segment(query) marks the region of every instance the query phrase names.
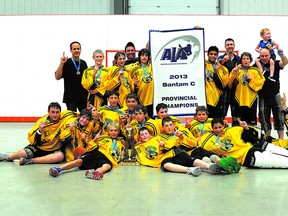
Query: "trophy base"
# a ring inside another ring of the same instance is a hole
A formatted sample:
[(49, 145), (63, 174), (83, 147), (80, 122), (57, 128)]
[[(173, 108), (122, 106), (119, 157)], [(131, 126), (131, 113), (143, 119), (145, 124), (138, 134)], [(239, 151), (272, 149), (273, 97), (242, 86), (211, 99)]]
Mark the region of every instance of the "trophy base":
[(140, 164), (138, 162), (135, 158), (130, 160), (129, 159), (125, 160), (123, 160), (120, 164), (120, 165), (125, 166), (135, 166)]

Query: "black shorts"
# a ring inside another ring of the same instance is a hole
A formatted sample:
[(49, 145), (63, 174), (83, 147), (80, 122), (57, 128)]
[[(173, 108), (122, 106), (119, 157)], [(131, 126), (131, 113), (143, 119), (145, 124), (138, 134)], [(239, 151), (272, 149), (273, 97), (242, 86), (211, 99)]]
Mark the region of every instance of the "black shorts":
[(186, 152), (182, 152), (180, 153), (175, 156), (171, 158), (164, 159), (161, 163), (161, 166), (162, 170), (167, 171), (165, 172), (169, 171), (164, 168), (162, 167), (167, 163), (171, 163), (180, 165), (188, 167), (192, 167), (196, 158), (191, 158), (191, 156), (189, 156)]
[[(28, 146), (24, 147), (24, 150), (28, 156), (30, 158), (42, 157), (44, 156), (58, 152), (61, 152), (60, 149), (59, 149), (52, 151), (45, 151), (41, 149), (36, 146), (32, 145), (26, 145)], [(27, 152), (28, 150), (29, 152), (29, 153), (28, 155)], [(31, 156), (30, 154), (31, 152), (32, 154)]]
[(256, 99), (251, 107), (245, 106), (238, 106), (238, 107), (234, 109), (236, 109), (239, 116), (237, 117), (240, 117), (241, 121), (245, 121), (250, 125), (256, 125), (257, 123), (257, 118), (256, 120), (257, 114), (257, 101)]
[(112, 164), (105, 155), (98, 151), (98, 149), (95, 149), (89, 152), (87, 152), (81, 157), (82, 161), (82, 165), (78, 168), (82, 170), (92, 169), (96, 169), (103, 166), (104, 164), (108, 164), (111, 166), (111, 170), (113, 166)]
[(254, 166), (256, 159), (254, 154), (256, 151), (261, 152), (265, 151), (264, 150), (258, 147), (253, 147), (250, 149), (249, 150), (245, 158), (245, 160), (243, 164), (244, 166), (249, 167), (254, 167)]
[(211, 155), (215, 155), (215, 154), (200, 147), (198, 147), (192, 151), (191, 156), (198, 159), (203, 159), (203, 157), (208, 157), (209, 159)]

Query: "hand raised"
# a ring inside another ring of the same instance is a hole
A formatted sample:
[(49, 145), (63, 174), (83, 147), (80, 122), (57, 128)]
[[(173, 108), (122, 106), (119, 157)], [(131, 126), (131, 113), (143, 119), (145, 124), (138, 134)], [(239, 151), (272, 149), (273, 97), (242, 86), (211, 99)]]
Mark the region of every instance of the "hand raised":
[(63, 64), (69, 59), (67, 58), (69, 57), (65, 56), (65, 52), (63, 50), (63, 54), (61, 58), (60, 59), (62, 64)]

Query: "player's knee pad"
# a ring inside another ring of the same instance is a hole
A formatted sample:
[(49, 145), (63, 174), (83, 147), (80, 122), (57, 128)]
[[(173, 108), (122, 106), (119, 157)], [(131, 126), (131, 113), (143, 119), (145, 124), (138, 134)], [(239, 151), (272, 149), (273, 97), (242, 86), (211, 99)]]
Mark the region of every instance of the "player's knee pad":
[(33, 152), (30, 148), (24, 148), (24, 150), (27, 156), (27, 158), (33, 158), (34, 153)]

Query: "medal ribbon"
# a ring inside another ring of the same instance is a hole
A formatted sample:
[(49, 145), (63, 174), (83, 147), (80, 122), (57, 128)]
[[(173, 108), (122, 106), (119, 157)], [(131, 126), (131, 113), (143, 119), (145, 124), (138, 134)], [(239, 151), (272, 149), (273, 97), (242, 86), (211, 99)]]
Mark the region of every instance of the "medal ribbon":
[(78, 67), (77, 65), (73, 58), (71, 58), (74, 65), (74, 67), (75, 67), (77, 72), (80, 72), (80, 63), (81, 63), (79, 58), (79, 63)]

